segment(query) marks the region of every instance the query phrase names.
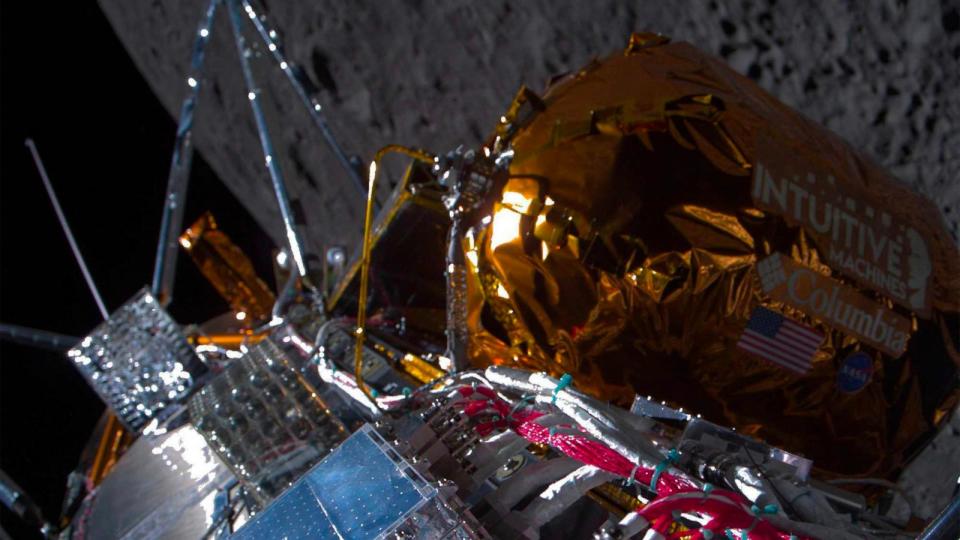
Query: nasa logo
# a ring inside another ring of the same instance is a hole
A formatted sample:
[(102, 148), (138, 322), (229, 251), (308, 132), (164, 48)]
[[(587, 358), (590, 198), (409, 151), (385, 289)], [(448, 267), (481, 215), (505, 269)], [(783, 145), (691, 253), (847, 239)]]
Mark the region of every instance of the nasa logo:
[(869, 383), (872, 378), (873, 372), (873, 362), (870, 356), (864, 352), (856, 352), (847, 357), (843, 362), (838, 373), (837, 385), (840, 390), (845, 393), (852, 394), (858, 392)]

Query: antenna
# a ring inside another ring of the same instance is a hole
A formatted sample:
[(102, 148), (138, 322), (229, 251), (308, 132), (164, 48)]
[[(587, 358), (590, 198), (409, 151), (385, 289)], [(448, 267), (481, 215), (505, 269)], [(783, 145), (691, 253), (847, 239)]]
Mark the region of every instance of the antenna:
[(55, 211), (63, 231), (69, 243), (70, 247), (101, 314), (104, 320), (109, 319), (109, 314), (81, 254), (52, 186), (33, 139), (27, 138), (24, 143), (29, 149)]

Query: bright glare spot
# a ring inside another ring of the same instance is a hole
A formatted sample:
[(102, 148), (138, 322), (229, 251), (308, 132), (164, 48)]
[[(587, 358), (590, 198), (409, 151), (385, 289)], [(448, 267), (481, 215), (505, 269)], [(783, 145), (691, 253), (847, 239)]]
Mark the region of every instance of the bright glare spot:
[(268, 49), (272, 52), (276, 51), (277, 47), (274, 43), (270, 43), (268, 46)]
[(256, 94), (253, 92), (249, 92), (248, 95), (248, 99), (252, 101), (253, 100), (256, 98)]
[(488, 147), (484, 146), (483, 148), (483, 152), (486, 158), (490, 156), (490, 150)]
[(191, 242), (188, 238), (182, 237), (179, 240), (179, 242), (183, 248), (188, 249), (192, 248), (192, 244)]
[(209, 33), (209, 31), (205, 28), (200, 30), (200, 36), (206, 38), (204, 37), (208, 37)]
[(550, 252), (549, 247), (546, 242), (541, 242), (541, 256), (542, 260), (546, 260)]
[(493, 218), (491, 237), (490, 244), (491, 249), (495, 249), (501, 245), (511, 242), (519, 238), (520, 232), (520, 228), (521, 214), (515, 212), (508, 208), (502, 208), (497, 210)]
[(245, 311), (240, 311), (235, 314), (237, 321), (242, 321), (246, 319), (247, 315)]
[(501, 201), (504, 205), (512, 207), (516, 211), (522, 213), (526, 213), (529, 209), (532, 202), (532, 199), (521, 193), (513, 191), (507, 191), (503, 193)]
[(482, 218), (481, 223), (484, 225), (489, 225), (491, 221), (491, 215), (490, 217), (489, 215)]
[(502, 298), (509, 299), (509, 293), (504, 287), (501, 282), (501, 284), (498, 284), (497, 295)]
[(284, 251), (279, 251), (276, 256), (276, 263), (282, 267), (285, 267), (287, 263), (288, 257), (287, 253)]
[(172, 455), (176, 456), (187, 466), (186, 473), (191, 480), (199, 481), (198, 490), (214, 478), (209, 474), (214, 471), (218, 462), (213, 456), (203, 437), (193, 428), (183, 428), (162, 442), (159, 446), (151, 451), (156, 455), (160, 455), (171, 468), (175, 465), (167, 456)]
[(281, 69), (286, 70), (288, 66), (287, 62), (283, 61), (280, 64)]
[(444, 356), (438, 356), (438, 363), (439, 367), (445, 371), (450, 371), (453, 366), (452, 360)]
[(478, 267), (478, 256), (476, 250), (470, 250), (465, 253), (466, 258), (467, 258), (474, 268)]
[(376, 178), (377, 170), (377, 165), (376, 161), (372, 161), (369, 168), (368, 181), (370, 184), (372, 186)]
[(197, 86), (197, 81), (193, 77), (189, 77), (187, 81), (189, 87), (194, 88)]

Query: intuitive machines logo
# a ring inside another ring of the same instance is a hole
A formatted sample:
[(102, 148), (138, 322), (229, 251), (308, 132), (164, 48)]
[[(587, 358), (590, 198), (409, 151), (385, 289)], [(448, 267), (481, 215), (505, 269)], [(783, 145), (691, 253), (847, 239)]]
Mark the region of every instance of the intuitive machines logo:
[(811, 172), (789, 176), (775, 174), (766, 164), (758, 162), (755, 167), (751, 196), (758, 207), (782, 215), (791, 225), (801, 225), (812, 236), (831, 266), (854, 278), (862, 285), (883, 293), (899, 304), (923, 316), (928, 316), (930, 305), (928, 284), (932, 269), (928, 248), (924, 239), (914, 228), (896, 222), (888, 212), (876, 209), (863, 200), (843, 193), (833, 176), (819, 177)]

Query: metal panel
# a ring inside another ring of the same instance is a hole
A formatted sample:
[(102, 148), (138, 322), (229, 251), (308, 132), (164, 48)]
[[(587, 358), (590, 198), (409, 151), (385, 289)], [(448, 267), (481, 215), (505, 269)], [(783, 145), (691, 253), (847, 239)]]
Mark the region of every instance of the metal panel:
[(99, 487), (87, 510), (77, 524), (76, 530), (83, 530), (87, 538), (164, 539), (200, 538), (214, 521), (214, 499), (218, 490), (232, 479), (231, 474), (192, 426), (187, 425), (157, 437), (140, 437), (121, 459)]
[(151, 420), (160, 417), (170, 405), (181, 401), (190, 393), (198, 378), (207, 371), (176, 323), (160, 306), (153, 295), (144, 288), (66, 354), (73, 362), (95, 390), (129, 430), (140, 433)]

